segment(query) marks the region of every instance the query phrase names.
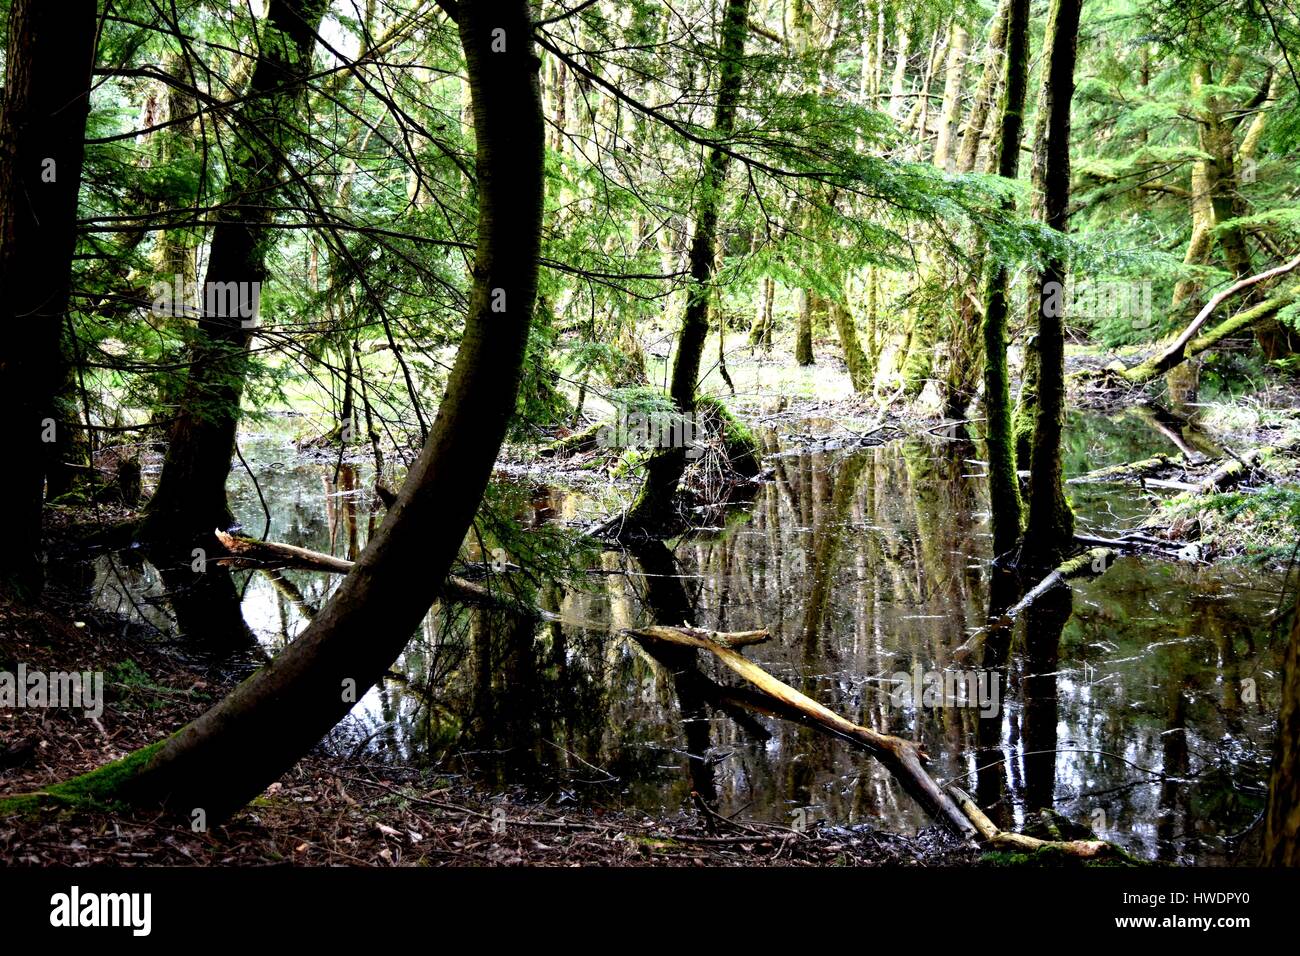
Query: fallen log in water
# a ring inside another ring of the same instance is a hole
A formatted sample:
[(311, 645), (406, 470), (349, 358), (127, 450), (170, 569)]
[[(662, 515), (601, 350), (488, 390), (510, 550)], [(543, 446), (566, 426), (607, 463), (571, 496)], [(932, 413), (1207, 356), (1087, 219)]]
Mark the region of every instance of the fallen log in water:
[[(218, 530), (214, 534), (229, 554), (217, 559), (220, 563), (266, 570), (288, 567), (308, 570), (345, 574), (353, 568), (354, 562), (328, 554), (281, 543), (265, 541), (229, 534)], [(448, 599), (509, 612), (550, 620), (559, 620), (558, 615), (458, 576), (451, 574), (444, 583), (443, 592)]]
[(1114, 855), (1128, 857), (1113, 844), (1100, 840), (1085, 840), (1051, 841), (1000, 829), (984, 813), (967, 793), (954, 785), (950, 785), (947, 790), (975, 827), (982, 841), (994, 848), (1032, 853), (1047, 850), (1085, 859)]
[(1013, 620), (1031, 604), (1044, 594), (1074, 579), (1104, 573), (1116, 556), (1116, 552), (1108, 547), (1095, 547), (1062, 563), (1033, 588), (1015, 605), (1007, 611), (1006, 616)]
[(975, 836), (975, 826), (923, 768), (924, 753), (915, 743), (854, 724), (771, 675), (761, 667), (745, 658), (728, 645), (712, 639), (706, 634), (677, 628), (651, 627), (628, 630), (629, 635), (639, 639), (660, 641), (709, 651), (726, 666), (768, 695), (836, 734), (859, 744), (885, 763), (933, 817), (963, 836)]
[(1146, 459), (1099, 468), (1067, 480), (1067, 484), (1077, 484), (1136, 480), (1150, 475), (1165, 468), (1184, 464), (1183, 456), (1177, 455), (1173, 456), (1162, 454), (1158, 454)]
[[(871, 752), (892, 772), (932, 817), (964, 837), (977, 838), (999, 848), (1038, 849), (1050, 847), (1071, 856), (1088, 857), (1098, 855), (1092, 841), (1051, 842), (998, 830), (967, 796), (973, 811), (952, 798), (924, 769), (925, 753), (916, 743), (855, 724), (779, 680), (735, 650), (768, 640), (767, 629), (735, 632), (720, 632), (691, 627), (654, 626), (626, 631), (636, 639), (706, 650), (773, 701), (810, 722)], [(354, 562), (299, 547), (215, 532), (229, 556), (217, 559), (265, 568), (291, 567), (335, 573), (348, 573)], [(444, 594), (449, 599), (559, 621), (557, 615), (454, 576), (445, 583)], [(1075, 561), (1091, 560), (1091, 551)]]
[[(1128, 859), (1128, 855), (1112, 844), (1099, 840), (1050, 841), (999, 829), (967, 794), (955, 786), (941, 787), (924, 769), (925, 754), (916, 743), (857, 725), (781, 681), (734, 650), (738, 635), (719, 635), (690, 628), (650, 627), (625, 631), (634, 638), (706, 650), (770, 698), (819, 727), (855, 743), (879, 758), (931, 815), (963, 836), (976, 838), (992, 848), (1028, 852), (1049, 851), (1083, 859), (1114, 855)], [(743, 638), (745, 644), (759, 641)]]
[(218, 530), (214, 535), (235, 560), (219, 559), (228, 563), (262, 567), (292, 567), (346, 574), (355, 565), (352, 561), (320, 552), (285, 544), (232, 535)]

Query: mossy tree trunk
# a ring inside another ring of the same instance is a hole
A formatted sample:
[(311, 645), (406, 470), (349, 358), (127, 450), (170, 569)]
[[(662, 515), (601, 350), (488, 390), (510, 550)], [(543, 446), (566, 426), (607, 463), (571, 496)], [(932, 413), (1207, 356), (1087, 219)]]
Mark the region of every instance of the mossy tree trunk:
[[(960, 418), (975, 396), (981, 375), (980, 358), (981, 333), (975, 301), (979, 294), (978, 277), (982, 274), (983, 252), (977, 248), (971, 250), (971, 262), (967, 274), (973, 278), (959, 281), (954, 321), (949, 325), (948, 357), (945, 374), (938, 384), (944, 417)], [(988, 35), (983, 56), (983, 69), (961, 135), (961, 144), (956, 161), (956, 172), (965, 174), (975, 171), (986, 126), (995, 106), (1000, 77), (1003, 71), (1010, 0), (1000, 0), (988, 27)]]
[(873, 376), (872, 364), (862, 349), (855, 320), (851, 310), (844, 302), (832, 301), (830, 306), (838, 337), (840, 341), (853, 389), (860, 394), (870, 392)]
[[(1005, 263), (995, 263), (990, 272), (985, 298), (985, 312), (982, 329), (985, 355), (984, 370), (984, 398), (993, 544), (995, 556), (1002, 556), (1014, 548), (1019, 537), (1022, 509), (1017, 476), (1007, 357), (1009, 301), (1009, 269)], [(1012, 0), (1008, 24), (1004, 78), (997, 147), (997, 175), (1014, 180), (1018, 174), (1028, 67), (1028, 0)]]
[[(709, 328), (709, 310), (719, 216), (724, 197), (730, 155), (721, 147), (710, 148), (695, 213), (695, 225), (688, 256), (688, 265), (691, 278), (672, 371), (670, 395), (678, 414), (685, 417), (693, 415), (702, 354)], [(648, 461), (645, 485), (622, 527), (631, 534), (666, 528), (673, 523), (676, 492), (687, 463), (685, 446), (660, 450)], [(733, 133), (742, 77), (742, 62), (748, 27), (748, 0), (726, 0), (721, 31), (720, 74), (713, 135), (721, 144)]]
[(317, 30), (328, 5), (327, 0), (270, 0), (247, 100), (235, 121), (241, 136), (232, 151), (232, 166), (212, 235), (194, 348), (155, 495), (148, 504), (141, 537), (154, 541), (187, 543), (233, 523), (224, 490), (235, 451), (237, 429), (261, 282), (265, 279), (266, 242), (281, 174), (299, 129), (305, 81), (310, 72)]
[(909, 398), (917, 398), (930, 380), (933, 370), (934, 350), (938, 334), (937, 319), (932, 302), (922, 300), (917, 309), (914, 324), (909, 337), (906, 355), (902, 368), (904, 395)]
[(984, 127), (995, 102), (999, 76), (1002, 71), (1010, 4), (1012, 0), (1000, 0), (991, 20), (983, 60), (983, 71), (962, 132), (956, 167), (958, 172), (968, 173), (975, 169)]
[(41, 590), (41, 521), (46, 473), (56, 469), (61, 433), (76, 426), (56, 411), (56, 393), (69, 377), (59, 346), (68, 315), (89, 96), (98, 22), (95, 0), (52, 3), (47, 0), (14, 0), (9, 8), (3, 114), (0, 118), (0, 308), (5, 331), (0, 344), (0, 405), (4, 410), (7, 461), (0, 473), (0, 495), (12, 512), (4, 549), (0, 549), (0, 591), (13, 598), (32, 598)]
[(962, 26), (954, 22), (952, 26), (945, 72), (945, 82), (933, 161), (934, 165), (947, 172), (954, 172), (956, 168), (956, 145), (958, 122), (961, 109), (962, 91), (966, 68), (969, 34)]
[[(1026, 327), (1032, 330), (1024, 342), (1020, 387), (1013, 416), (1013, 430), (1018, 462), (1028, 462), (1032, 454), (1032, 442), (1038, 405), (1040, 361), (1038, 328), (1045, 276), (1031, 264), (1027, 270)], [(1030, 171), (1031, 193), (1030, 214), (1039, 221), (1046, 221), (1045, 201), (1047, 165), (1048, 123), (1051, 112), (1051, 85), (1048, 66), (1044, 65), (1033, 130), (1031, 135), (1032, 159)], [(1044, 38), (1044, 64), (1052, 39), (1052, 25), (1056, 10), (1052, 5)]]
[(810, 291), (805, 288), (797, 291), (797, 318), (795, 348), (795, 361), (800, 366), (809, 366), (814, 364), (813, 342), (812, 301), (813, 297)]
[(516, 401), (535, 299), (542, 213), (544, 132), (528, 0), (502, 0), (493, 4), (444, 4), (458, 24), (472, 96), (478, 196), (478, 236), (465, 331), (436, 419), (417, 461), (384, 521), (330, 601), (287, 649), (206, 713), (167, 740), (92, 774), (52, 789), (52, 797), (93, 794), (151, 804), (161, 802), (186, 814), (203, 808), (210, 823), (230, 815), (300, 759), (392, 665), (439, 593), (480, 503)]
[[(1039, 294), (1036, 308), (1037, 396), (1030, 463), (1029, 502), (1024, 558), (1031, 569), (1044, 570), (1053, 567), (1066, 557), (1073, 543), (1074, 517), (1064, 493), (1061, 448), (1065, 400), (1065, 317), (1058, 305), (1063, 297)], [(1053, 0), (1048, 21), (1044, 58), (1044, 76), (1039, 108), (1045, 116), (1043, 140), (1035, 143), (1036, 158), (1042, 155), (1043, 219), (1048, 226), (1063, 233), (1068, 231), (1070, 184), (1070, 125), (1078, 33), (1082, 0)], [(1046, 263), (1041, 276), (1042, 288), (1064, 291), (1067, 264), (1054, 257)]]

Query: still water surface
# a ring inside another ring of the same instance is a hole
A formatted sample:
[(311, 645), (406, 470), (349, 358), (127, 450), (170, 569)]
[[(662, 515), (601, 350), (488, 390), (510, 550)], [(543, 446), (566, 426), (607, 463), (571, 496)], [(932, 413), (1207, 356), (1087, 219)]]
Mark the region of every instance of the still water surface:
[[(809, 727), (753, 712), (713, 660), (665, 665), (617, 630), (651, 623), (690, 624), (721, 630), (770, 629), (772, 640), (745, 652), (788, 683), (856, 722), (924, 742), (939, 780), (960, 782), (1004, 826), (1019, 826), (1046, 806), (1149, 858), (1207, 864), (1230, 862), (1233, 840), (1263, 809), (1280, 640), (1270, 629), (1282, 578), (1256, 569), (1123, 557), (1108, 572), (1031, 607), (1009, 633), (986, 635), (991, 557), (983, 463), (973, 442), (924, 436), (862, 449), (800, 445), (768, 430), (770, 481), (713, 527), (675, 545), (599, 554), (585, 590), (544, 589), (536, 598), (565, 621), (531, 624), (472, 609), (435, 609), (396, 667), (396, 676), (361, 700), (346, 734), (349, 748), (466, 775), (490, 786), (521, 786), (553, 801), (674, 812), (691, 806), (694, 792), (725, 815), (782, 822), (818, 820), (910, 832), (927, 821), (888, 773), (868, 756)], [(198, 641), (247, 644), (264, 657), (293, 639), (337, 584), (337, 577), (302, 571), (208, 573), (200, 590), (188, 573), (161, 575), (146, 562), (101, 558), (95, 584), (101, 602)], [(367, 468), (306, 459), (278, 438), (247, 436), (242, 444), (271, 512), (269, 539), (354, 558), (377, 522)], [(1136, 418), (1087, 415), (1071, 421), (1068, 474), (1204, 442), (1195, 435)], [(1111, 483), (1070, 487), (1081, 530), (1105, 536), (1135, 525), (1150, 509), (1140, 489)], [(594, 516), (589, 499), (528, 483), (517, 510), (527, 524), (584, 524)], [(980, 699), (922, 707), (899, 690), (899, 674), (977, 678)], [(250, 533), (261, 533), (265, 519), (256, 489), (240, 474), (232, 484), (233, 504)]]

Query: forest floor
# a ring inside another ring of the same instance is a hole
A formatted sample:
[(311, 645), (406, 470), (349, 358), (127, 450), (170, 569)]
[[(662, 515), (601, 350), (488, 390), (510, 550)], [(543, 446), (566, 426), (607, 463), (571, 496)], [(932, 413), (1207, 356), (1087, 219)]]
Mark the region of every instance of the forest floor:
[[(968, 865), (979, 861), (979, 854), (935, 827), (908, 837), (866, 827), (811, 826), (801, 832), (784, 826), (722, 818), (705, 806), (660, 816), (597, 808), (560, 808), (521, 790), (498, 792), (446, 774), (352, 758), (322, 745), (225, 825), (197, 833), (186, 819), (82, 806), (0, 818), (0, 862), (7, 865), (386, 866), (452, 865), (639, 866), (901, 866)], [(46, 708), (0, 710), (0, 797), (32, 792), (111, 761), (177, 730), (230, 688), (238, 678), (186, 662), (176, 651), (114, 616), (69, 604), (54, 592), (37, 609), (0, 605), (0, 669), (13, 673), (19, 660), (31, 671), (103, 671), (105, 684), (104, 710), (97, 718)]]

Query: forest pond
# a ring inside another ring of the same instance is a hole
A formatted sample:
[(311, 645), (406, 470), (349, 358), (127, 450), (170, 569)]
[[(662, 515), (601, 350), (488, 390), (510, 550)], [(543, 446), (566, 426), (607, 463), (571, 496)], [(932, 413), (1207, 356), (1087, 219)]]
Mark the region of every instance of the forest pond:
[[(555, 806), (584, 805), (674, 813), (703, 798), (721, 815), (798, 825), (816, 822), (911, 832), (928, 821), (915, 803), (873, 758), (813, 728), (752, 710), (716, 661), (668, 667), (618, 630), (658, 622), (730, 630), (769, 628), (772, 638), (745, 653), (784, 681), (858, 723), (922, 741), (940, 782), (956, 781), (1005, 826), (1019, 827), (1046, 806), (1145, 857), (1205, 865), (1232, 861), (1233, 841), (1263, 809), (1277, 693), (1280, 637), (1271, 632), (1282, 576), (1253, 567), (1122, 557), (1105, 573), (1031, 607), (1002, 639), (988, 638), (989, 544), (984, 468), (976, 444), (928, 433), (871, 447), (796, 438), (827, 423), (806, 423), (784, 435), (769, 431), (771, 478), (714, 528), (666, 546), (599, 555), (586, 591), (541, 593), (540, 602), (563, 621), (521, 624), (481, 610), (433, 611), (381, 689), (365, 695), (331, 744), (379, 759), (409, 761), (504, 788), (522, 788)], [(101, 606), (146, 618), (168, 633), (227, 632), (240, 614), (255, 642), (240, 651), (246, 667), (293, 639), (339, 579), (308, 571), (218, 573), (206, 595), (177, 594), (148, 563), (114, 554), (97, 559), (94, 588)], [(269, 539), (354, 558), (376, 522), (367, 467), (305, 457), (280, 437), (247, 435), (241, 444), (261, 493), (237, 470), (230, 498), (248, 533), (260, 535), (270, 510)], [(1085, 443), (1065, 448), (1068, 474), (1173, 449), (1170, 434), (1134, 418), (1079, 414), (1066, 433)], [(1081, 532), (1103, 536), (1131, 527), (1150, 510), (1140, 487), (1116, 484), (1070, 485)], [(991, 698), (970, 706), (898, 695), (899, 675), (940, 674), (978, 667)], [(583, 494), (535, 489), (527, 522), (583, 522), (598, 517)]]

